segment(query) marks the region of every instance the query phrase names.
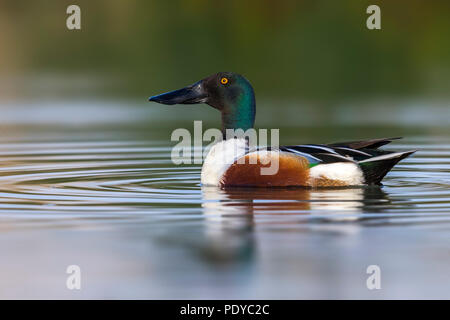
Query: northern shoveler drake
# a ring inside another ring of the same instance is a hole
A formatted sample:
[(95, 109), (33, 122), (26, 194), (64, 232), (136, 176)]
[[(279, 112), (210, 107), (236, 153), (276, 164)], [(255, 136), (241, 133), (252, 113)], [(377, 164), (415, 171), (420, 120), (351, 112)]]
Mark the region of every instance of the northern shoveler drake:
[[(342, 187), (380, 184), (384, 176), (401, 160), (412, 154), (415, 150), (403, 152), (395, 152), (378, 149), (397, 138), (388, 138), (336, 143), (323, 145), (315, 144), (284, 146), (276, 149), (266, 148), (262, 151), (248, 149), (248, 139), (242, 138), (231, 138), (222, 141), (214, 145), (210, 150), (203, 164), (201, 176), (202, 185), (214, 185), (222, 187), (242, 186), (253, 187), (284, 187), (291, 186), (314, 187)], [(249, 81), (241, 75), (230, 72), (220, 72), (181, 89), (150, 97), (149, 101), (168, 105), (181, 104), (194, 104), (205, 103), (219, 110), (222, 116), (222, 132), (225, 138), (227, 129), (235, 130), (240, 129), (244, 131), (253, 128), (255, 117), (255, 98), (254, 91)], [(260, 170), (273, 160), (278, 161), (278, 171), (274, 174), (262, 174)], [(220, 161), (231, 155), (232, 161)]]

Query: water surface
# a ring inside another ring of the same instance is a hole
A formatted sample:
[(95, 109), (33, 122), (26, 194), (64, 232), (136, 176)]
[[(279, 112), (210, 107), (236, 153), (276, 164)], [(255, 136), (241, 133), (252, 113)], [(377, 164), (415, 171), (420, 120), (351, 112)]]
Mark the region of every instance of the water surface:
[[(403, 135), (407, 138), (394, 143), (386, 148), (403, 151), (411, 149), (419, 150), (414, 156), (403, 161), (385, 178), (383, 187), (311, 190), (303, 189), (242, 189), (224, 190), (200, 185), (200, 165), (175, 166), (170, 159), (172, 130), (182, 125), (189, 129), (204, 111), (154, 110), (83, 102), (59, 108), (58, 103), (37, 105), (29, 116), (22, 116), (30, 107), (6, 108), (0, 141), (0, 298), (224, 298), (288, 298), (450, 298), (450, 148), (448, 127), (443, 116), (439, 122), (405, 124), (390, 117), (387, 124), (360, 122), (361, 113), (352, 121), (344, 107), (345, 120), (331, 126), (296, 124), (285, 118), (275, 121), (283, 123), (280, 132), (282, 143), (330, 142), (337, 140)], [(82, 290), (73, 291), (66, 289), (67, 265), (79, 265), (82, 272)], [(382, 290), (367, 290), (366, 267), (378, 264), (382, 273)], [(421, 117), (412, 113), (408, 117), (420, 122)], [(166, 116), (176, 111), (176, 120)], [(260, 119), (265, 126), (271, 120)]]

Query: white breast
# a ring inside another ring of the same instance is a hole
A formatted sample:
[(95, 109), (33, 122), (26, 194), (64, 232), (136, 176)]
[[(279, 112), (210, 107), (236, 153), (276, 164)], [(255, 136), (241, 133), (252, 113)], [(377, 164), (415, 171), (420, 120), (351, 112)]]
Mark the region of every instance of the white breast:
[(203, 164), (201, 175), (201, 183), (204, 185), (218, 186), (221, 178), (228, 168), (239, 158), (247, 153), (247, 143), (245, 139), (229, 139), (220, 142), (212, 146)]

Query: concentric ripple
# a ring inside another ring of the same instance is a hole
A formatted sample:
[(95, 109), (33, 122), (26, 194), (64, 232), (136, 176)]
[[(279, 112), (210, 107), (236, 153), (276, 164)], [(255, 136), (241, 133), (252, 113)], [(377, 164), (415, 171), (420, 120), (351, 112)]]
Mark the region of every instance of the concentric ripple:
[(221, 216), (231, 214), (254, 214), (264, 221), (285, 223), (292, 220), (360, 220), (365, 223), (382, 223), (393, 218), (416, 222), (432, 219), (450, 219), (450, 147), (444, 139), (417, 139), (406, 144), (396, 144), (395, 149), (400, 150), (419, 149), (414, 156), (403, 161), (384, 179), (384, 187), (318, 190), (296, 189), (243, 189), (223, 190), (200, 186), (200, 165), (175, 166), (170, 159), (171, 147), (165, 142), (131, 141), (104, 141), (30, 142), (24, 143), (5, 141), (0, 144), (0, 157), (2, 161), (0, 176), (0, 210), (3, 218), (18, 218), (22, 215), (32, 218), (85, 216), (102, 218), (115, 216), (128, 217), (137, 215), (177, 217), (181, 214), (203, 216)]

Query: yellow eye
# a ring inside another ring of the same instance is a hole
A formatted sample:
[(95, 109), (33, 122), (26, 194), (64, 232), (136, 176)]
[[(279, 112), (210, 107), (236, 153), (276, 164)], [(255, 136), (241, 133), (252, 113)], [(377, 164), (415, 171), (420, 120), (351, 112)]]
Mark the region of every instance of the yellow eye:
[(228, 83), (229, 80), (227, 78), (223, 77), (223, 79), (222, 77), (220, 81), (222, 85), (223, 83), (224, 85)]

